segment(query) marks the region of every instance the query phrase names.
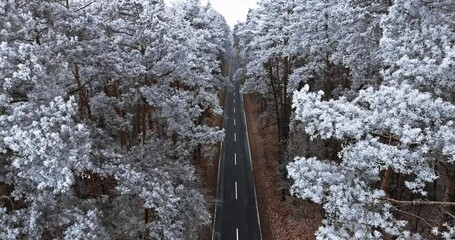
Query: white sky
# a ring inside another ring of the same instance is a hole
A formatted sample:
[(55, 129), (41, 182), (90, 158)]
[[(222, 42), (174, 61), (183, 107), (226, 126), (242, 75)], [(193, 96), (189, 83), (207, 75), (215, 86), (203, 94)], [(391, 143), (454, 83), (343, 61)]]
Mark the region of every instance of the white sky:
[[(225, 18), (228, 24), (232, 27), (239, 21), (244, 22), (248, 13), (248, 9), (256, 7), (256, 0), (200, 0), (205, 5), (209, 1), (210, 1), (214, 9), (221, 13)], [(165, 2), (173, 2), (173, 0), (165, 0)]]

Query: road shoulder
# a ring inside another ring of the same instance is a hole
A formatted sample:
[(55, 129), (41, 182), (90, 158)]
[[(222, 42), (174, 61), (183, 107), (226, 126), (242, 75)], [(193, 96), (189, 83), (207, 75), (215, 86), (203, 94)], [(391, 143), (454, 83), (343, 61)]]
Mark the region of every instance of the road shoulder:
[(278, 146), (274, 139), (276, 133), (274, 125), (264, 128), (259, 125), (259, 103), (254, 96), (249, 94), (244, 96), (244, 101), (249, 134), (251, 151), (259, 212), (261, 224), (262, 235), (264, 240), (273, 239), (281, 240), (308, 239), (315, 239), (314, 233), (317, 231), (322, 218), (321, 209), (318, 205), (302, 200), (291, 198), (285, 201), (281, 201), (281, 181), (278, 169)]

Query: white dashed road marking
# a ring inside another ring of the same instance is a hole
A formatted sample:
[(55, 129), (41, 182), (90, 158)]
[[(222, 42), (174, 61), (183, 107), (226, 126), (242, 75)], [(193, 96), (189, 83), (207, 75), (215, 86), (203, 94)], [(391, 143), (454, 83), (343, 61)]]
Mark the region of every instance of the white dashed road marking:
[(235, 183), (235, 199), (238, 199), (238, 195), (237, 186), (237, 180)]

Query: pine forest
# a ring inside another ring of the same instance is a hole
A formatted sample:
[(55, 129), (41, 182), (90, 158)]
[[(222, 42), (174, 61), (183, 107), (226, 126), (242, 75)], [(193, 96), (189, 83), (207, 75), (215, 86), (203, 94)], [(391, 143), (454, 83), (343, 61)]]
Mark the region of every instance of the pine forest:
[[(455, 239), (455, 0), (259, 0), (242, 21), (230, 26), (223, 15), (211, 5), (217, 1), (181, 0), (0, 0), (0, 239), (120, 239), (227, 239), (232, 240), (365, 239)], [(229, 212), (242, 219), (241, 204), (251, 204), (257, 217), (259, 235), (252, 235), (252, 225), (229, 227)], [(235, 181), (235, 195), (227, 185), (234, 186), (229, 177), (237, 177), (231, 166), (251, 175), (253, 192), (242, 188), (241, 176)], [(245, 140), (248, 154), (237, 152), (244, 144)], [(243, 193), (255, 201), (243, 200)]]

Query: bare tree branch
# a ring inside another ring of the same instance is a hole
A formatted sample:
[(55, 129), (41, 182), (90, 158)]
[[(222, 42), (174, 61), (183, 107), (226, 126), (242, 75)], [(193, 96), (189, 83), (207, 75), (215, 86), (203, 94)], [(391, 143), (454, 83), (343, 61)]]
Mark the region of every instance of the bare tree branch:
[(397, 200), (385, 197), (381, 199), (383, 200), (394, 204), (408, 205), (415, 206), (423, 205), (436, 206), (455, 206), (455, 202), (450, 202), (432, 201), (425, 201), (417, 200), (411, 201)]
[(79, 8), (80, 9), (78, 9), (73, 12), (78, 12), (90, 6), (94, 3), (96, 2), (94, 1), (91, 2), (84, 6)]
[(401, 210), (397, 208), (394, 208), (395, 211), (411, 216), (416, 218), (420, 220), (425, 223), (428, 227), (433, 228), (434, 226), (421, 217), (417, 215)]

